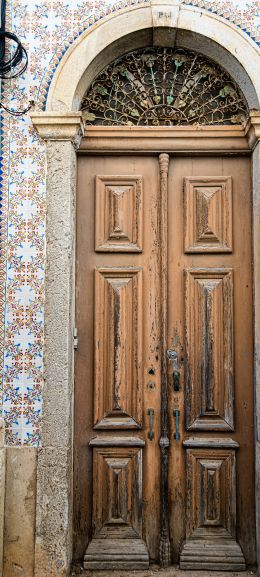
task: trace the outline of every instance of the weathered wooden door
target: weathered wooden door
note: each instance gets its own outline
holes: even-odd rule
[[[162,153],[157,155],[80,156],[78,162],[77,229],[77,282],[76,301],[78,340],[76,357],[75,412],[75,556],[80,558],[86,548],[85,563],[86,568],[144,568],[151,562],[163,562],[180,563],[182,568],[242,569],[255,561],[253,452],[251,230],[250,160],[246,158],[202,157],[175,158]]]

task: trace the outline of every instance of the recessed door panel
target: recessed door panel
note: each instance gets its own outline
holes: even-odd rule
[[[233,415],[234,409],[233,403],[234,395],[233,360],[233,277],[232,270],[223,268],[219,270],[210,267],[203,269],[197,268],[185,270],[185,329],[186,369],[185,382],[187,430],[232,430],[234,421]]]
[[[95,186],[95,250],[102,252],[141,252],[143,240],[143,208],[142,204],[143,192],[143,179],[142,175],[97,175]]]
[[[245,559],[240,546],[236,539],[236,451],[239,445],[231,439],[222,438],[218,443],[206,438],[199,438],[185,441],[187,468],[187,484],[188,490],[186,504],[186,541],[182,548],[180,562],[182,569],[202,568],[212,569],[244,571],[245,567]]]
[[[93,473],[97,482],[94,486],[93,503],[93,534],[105,538],[110,538],[112,533],[115,537],[119,533],[120,538],[142,537],[142,462],[142,449],[134,447],[107,447],[94,448],[93,461]]]
[[[185,177],[184,182],[184,206],[185,228],[185,253],[209,253],[232,252],[232,176],[205,177]]]
[[[143,339],[142,304],[143,295],[142,286],[142,269],[131,267],[109,267],[103,268],[99,267],[95,271],[95,360],[94,425],[96,429],[119,429],[140,428],[142,423],[142,386],[143,382],[142,361],[142,344]]]

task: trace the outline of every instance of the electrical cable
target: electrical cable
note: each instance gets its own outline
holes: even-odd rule
[[[0,80],[8,80],[16,78],[22,75],[28,67],[28,57],[27,52],[21,42],[15,34],[9,31],[6,31],[6,0],[1,0],[1,16],[0,39]],[[0,108],[2,108],[14,116],[20,116],[26,113],[31,108],[30,104],[26,109],[19,111],[12,110],[7,107],[0,101]],[[6,41],[11,42],[15,47],[14,51],[9,50],[10,55],[7,55],[6,45]]]

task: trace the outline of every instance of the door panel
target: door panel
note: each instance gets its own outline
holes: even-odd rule
[[[118,429],[141,428],[142,424],[142,380],[142,361],[143,357],[142,344],[142,312],[143,308],[142,269],[131,267],[110,267],[95,269],[95,373],[94,396],[94,429]]]
[[[233,286],[232,269],[215,269],[211,268],[201,269],[197,268],[184,270],[185,280],[184,292],[185,296],[185,343],[186,353],[185,364],[186,368],[185,381],[186,409],[186,426],[188,430],[233,430],[233,340]]]
[[[218,447],[216,441],[203,439],[193,440],[183,443],[187,450],[187,468],[186,475],[188,488],[186,506],[186,541],[181,551],[180,564],[183,569],[234,570],[242,571],[245,567],[243,554],[239,545],[236,541],[236,462],[235,451],[238,447],[236,443],[230,439],[225,441],[221,440]],[[196,445],[201,445],[197,449]]]
[[[141,175],[128,176],[124,175],[110,176],[104,176],[96,175],[95,200],[95,250],[102,252],[142,252],[143,210],[142,202],[143,192],[143,179]]]
[[[255,562],[252,361],[253,357],[252,316],[250,161],[244,157],[202,157],[170,158],[169,177],[161,168],[166,156],[117,156],[78,157],[77,237],[77,278],[76,305],[79,346],[76,353],[75,382],[75,423],[74,496],[75,557],[81,560],[86,550],[85,565],[92,568],[112,568],[113,563],[126,569],[142,568],[159,559],[161,500],[161,457],[160,453],[161,421],[162,365],[167,358],[169,447],[168,515],[172,562],[188,569],[240,569]],[[162,280],[163,245],[168,249],[168,297],[163,297]],[[162,350],[162,324],[163,298],[167,304],[167,350]],[[161,193],[168,189],[168,238],[163,213],[167,206],[161,202]]]
[[[96,482],[93,493],[93,535],[97,535],[101,539],[102,537],[108,539],[113,535],[117,536],[118,528],[120,525],[120,535],[125,538],[130,537],[142,536],[142,463],[142,449],[139,447],[134,447],[130,445],[126,447],[116,447],[112,446],[102,447],[95,447],[93,457],[93,472]]]
[[[188,512],[187,521],[187,529],[189,535],[196,534],[196,536],[207,536],[208,529],[214,529],[214,535],[216,531],[236,537],[236,505],[234,497],[235,494],[233,489],[235,481],[235,457],[234,448],[237,448],[235,443],[231,441],[220,449],[213,446],[196,448],[196,443],[193,439],[192,443],[187,442],[186,447],[194,445],[193,448],[187,448],[187,477],[191,490],[187,496],[187,508]]]
[[[211,253],[232,252],[232,177],[186,177],[184,180],[184,200],[185,238],[185,253]]]

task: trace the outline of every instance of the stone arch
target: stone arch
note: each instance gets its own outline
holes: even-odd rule
[[[78,111],[84,93],[96,75],[113,59],[122,55],[128,50],[143,47],[147,45],[156,45],[177,46],[198,51],[222,65],[240,87],[248,103],[249,108],[257,110],[260,106],[260,78],[256,58],[259,54],[259,49],[255,42],[239,28],[218,15],[197,9],[175,1],[162,3],[158,0],[149,2],[145,5],[138,5],[107,16],[80,35],[64,55],[53,77],[49,90],[47,101],[46,110],[50,112],[59,112]]]

